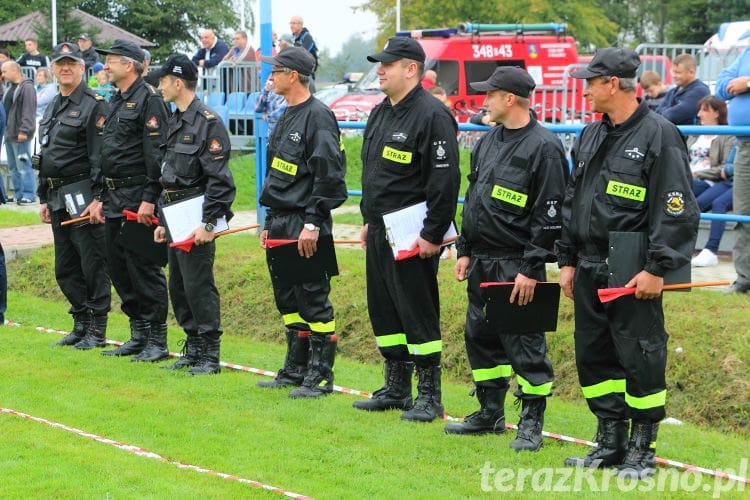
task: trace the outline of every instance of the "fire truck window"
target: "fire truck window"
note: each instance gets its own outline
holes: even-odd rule
[[[431,60],[426,62],[426,69],[433,69],[437,74],[437,85],[443,87],[445,90],[447,95],[458,95],[458,61],[442,60]]]
[[[466,86],[465,93],[468,95],[474,95],[483,94],[483,92],[476,91],[469,86],[469,82],[477,82],[487,80],[498,66],[517,66],[525,69],[525,65],[523,60],[505,60],[501,61],[467,61],[464,63],[466,79]]]

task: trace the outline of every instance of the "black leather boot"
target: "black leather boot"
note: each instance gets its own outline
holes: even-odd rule
[[[186,332],[186,338],[183,342],[182,356],[173,364],[161,367],[162,369],[171,370],[176,370],[197,365],[201,357],[203,349],[203,338],[195,332]]]
[[[627,450],[624,461],[618,468],[618,476],[628,478],[641,480],[653,476],[656,472],[655,452],[659,423],[653,423],[649,421],[644,421],[634,420],[632,423],[631,435],[627,446]]]
[[[393,409],[406,410],[410,408],[412,404],[412,374],[414,370],[414,362],[390,360],[386,359],[384,364],[385,376],[385,385],[373,393],[371,399],[353,401],[353,408],[368,411],[383,411]]]
[[[334,373],[333,370],[335,359],[337,343],[337,336],[333,334],[322,335],[318,334],[310,334],[310,351],[307,372],[301,386],[288,394],[292,398],[316,398],[330,394],[333,390]]]
[[[589,468],[599,468],[616,466],[621,464],[625,455],[627,445],[629,420],[607,419],[603,419],[599,418],[598,423],[597,434],[595,438],[597,445],[585,457],[570,457],[565,460],[565,465]]]
[[[546,407],[546,396],[532,399],[521,399],[522,410],[518,427],[517,438],[508,445],[516,451],[537,451],[542,447],[543,441],[543,437],[542,432],[544,420],[544,414]]]
[[[287,340],[287,351],[283,367],[278,371],[275,379],[259,381],[256,386],[268,388],[280,388],[292,386],[300,386],[304,379],[307,369],[310,346],[310,331],[303,331],[287,330],[286,334]]]
[[[443,416],[444,408],[441,402],[441,369],[440,365],[429,365],[421,366],[417,364],[416,369],[418,380],[418,394],[416,399],[412,408],[404,412],[401,417],[402,420],[425,422],[432,422],[435,418]]]
[[[146,346],[140,353],[131,358],[131,361],[146,362],[155,362],[160,361],[169,357],[169,352],[167,348],[167,323],[149,322],[149,334]]]
[[[203,335],[203,348],[199,362],[188,371],[192,375],[202,375],[217,374],[221,372],[220,363],[220,338],[221,332]]]
[[[89,312],[81,312],[73,315],[74,324],[72,331],[55,344],[61,346],[75,345],[85,336],[89,328],[91,321],[91,316]]]
[[[150,330],[150,325],[149,321],[141,319],[136,319],[130,318],[130,339],[120,346],[113,350],[103,351],[100,353],[105,356],[127,356],[140,353],[146,346]]]
[[[464,418],[462,422],[451,423],[445,426],[444,432],[448,434],[474,434],[495,433],[499,434],[505,432],[504,404],[507,388],[501,388],[481,386],[476,386],[476,394],[480,404],[480,409]]]
[[[86,334],[79,342],[74,345],[75,348],[81,350],[88,350],[97,347],[102,347],[106,346],[107,315],[102,315],[100,316],[92,316],[90,324]]]

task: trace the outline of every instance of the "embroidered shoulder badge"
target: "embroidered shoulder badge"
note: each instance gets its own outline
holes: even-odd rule
[[[684,196],[682,192],[678,191],[671,191],[666,194],[665,201],[665,210],[666,214],[673,217],[677,217],[683,214],[685,210],[685,205]]]
[[[154,130],[159,128],[159,121],[157,117],[156,116],[152,116],[147,120],[146,125],[146,127],[150,129]]]
[[[215,154],[221,153],[223,151],[223,147],[220,141],[216,138],[212,138],[209,143],[208,150],[210,153]]]

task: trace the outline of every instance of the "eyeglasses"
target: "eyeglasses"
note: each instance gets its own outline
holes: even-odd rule
[[[288,68],[286,68],[282,69],[273,70],[269,73],[276,75],[274,74],[283,73],[289,73],[294,70],[292,70]]]

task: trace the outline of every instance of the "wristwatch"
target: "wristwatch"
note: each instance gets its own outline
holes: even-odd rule
[[[214,228],[214,224],[210,222],[206,222],[204,226],[205,231],[209,232],[213,232]]]
[[[310,231],[319,231],[320,229],[319,227],[311,223],[305,223],[303,227],[307,230]]]

